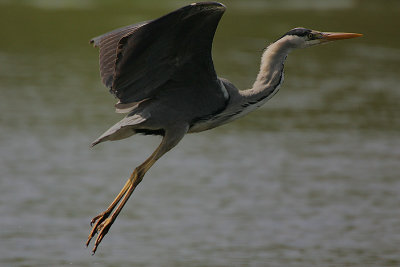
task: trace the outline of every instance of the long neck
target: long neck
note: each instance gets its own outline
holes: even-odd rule
[[[291,47],[287,40],[283,38],[272,44],[267,47],[262,56],[260,68],[257,78],[253,85],[251,89],[241,91],[242,99],[249,104],[254,104],[259,102],[263,102],[262,103],[272,97],[277,91],[283,79],[283,74],[284,62],[287,56],[291,49]]]
[[[199,123],[190,129],[190,132],[194,132],[203,131],[231,121],[243,116],[259,107],[276,93],[283,78],[283,65],[286,58],[291,49],[294,48],[289,38],[285,37],[267,47],[262,56],[260,68],[257,78],[251,89],[243,90],[239,90],[232,84],[226,80],[222,80],[223,91],[228,93],[231,99],[226,108],[220,113],[207,120],[203,123]]]

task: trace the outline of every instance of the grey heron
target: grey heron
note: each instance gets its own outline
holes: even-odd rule
[[[92,251],[95,253],[97,248],[137,186],[142,180],[144,175],[158,159],[178,144],[185,134],[205,131],[227,123],[239,118],[261,106],[277,92],[283,80],[284,63],[288,53],[294,49],[307,47],[332,41],[363,36],[356,33],[343,33],[321,32],[304,28],[296,28],[289,31],[266,48],[262,54],[260,69],[253,86],[246,90],[238,90],[230,81],[218,77],[215,71],[211,55],[212,42],[218,24],[225,10],[225,5],[215,2],[203,2],[185,6],[154,20],[139,23],[121,28],[92,39],[91,43],[100,50],[100,71],[102,82],[118,100],[116,107],[116,112],[128,114],[93,142],[93,146],[105,141],[123,139],[135,134],[157,135],[162,136],[162,141],[155,151],[140,165],[136,167],[118,195],[106,210],[91,220],[92,229],[86,242],[87,247],[93,237],[98,234]]]

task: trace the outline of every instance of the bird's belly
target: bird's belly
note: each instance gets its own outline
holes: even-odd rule
[[[205,131],[216,127],[215,121],[211,120],[206,120],[208,121],[201,121],[197,122],[189,128],[188,133],[193,133]]]
[[[198,121],[190,127],[188,133],[192,133],[199,132],[211,129],[219,126],[233,121],[253,111],[261,106],[271,98],[273,94],[275,94],[278,89],[277,87],[270,96],[254,104],[243,107],[233,108],[229,108],[218,114],[206,120],[200,120]]]
[[[188,133],[192,133],[205,131],[223,125],[232,121],[248,113],[248,111],[246,110],[242,110],[235,112],[231,110],[231,111],[224,110],[224,111],[210,118],[197,121],[189,128]]]

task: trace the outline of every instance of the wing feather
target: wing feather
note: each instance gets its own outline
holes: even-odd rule
[[[91,43],[100,48],[100,71],[103,82],[119,100],[119,104],[134,103],[153,97],[169,81],[179,82],[181,88],[194,88],[198,90],[210,91],[214,98],[220,98],[222,102],[224,98],[219,87],[211,56],[212,42],[217,25],[225,9],[223,4],[208,2],[189,5],[172,12],[155,20],[140,23],[121,28],[92,39]],[[198,86],[199,83],[207,86]],[[205,84],[204,80],[210,81]]]
[[[96,47],[100,47],[100,54],[99,58],[100,66],[100,73],[103,83],[110,89],[111,89],[115,68],[116,59],[116,55],[119,41],[125,36],[131,34],[140,27],[148,22],[139,23],[120,28],[94,38],[89,42]]]

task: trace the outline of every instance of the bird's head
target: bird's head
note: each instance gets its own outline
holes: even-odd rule
[[[294,28],[282,36],[278,41],[283,41],[288,44],[292,48],[304,48],[332,41],[353,38],[362,36],[362,34],[354,33],[347,33],[325,32],[321,32],[309,29],[303,28]]]

